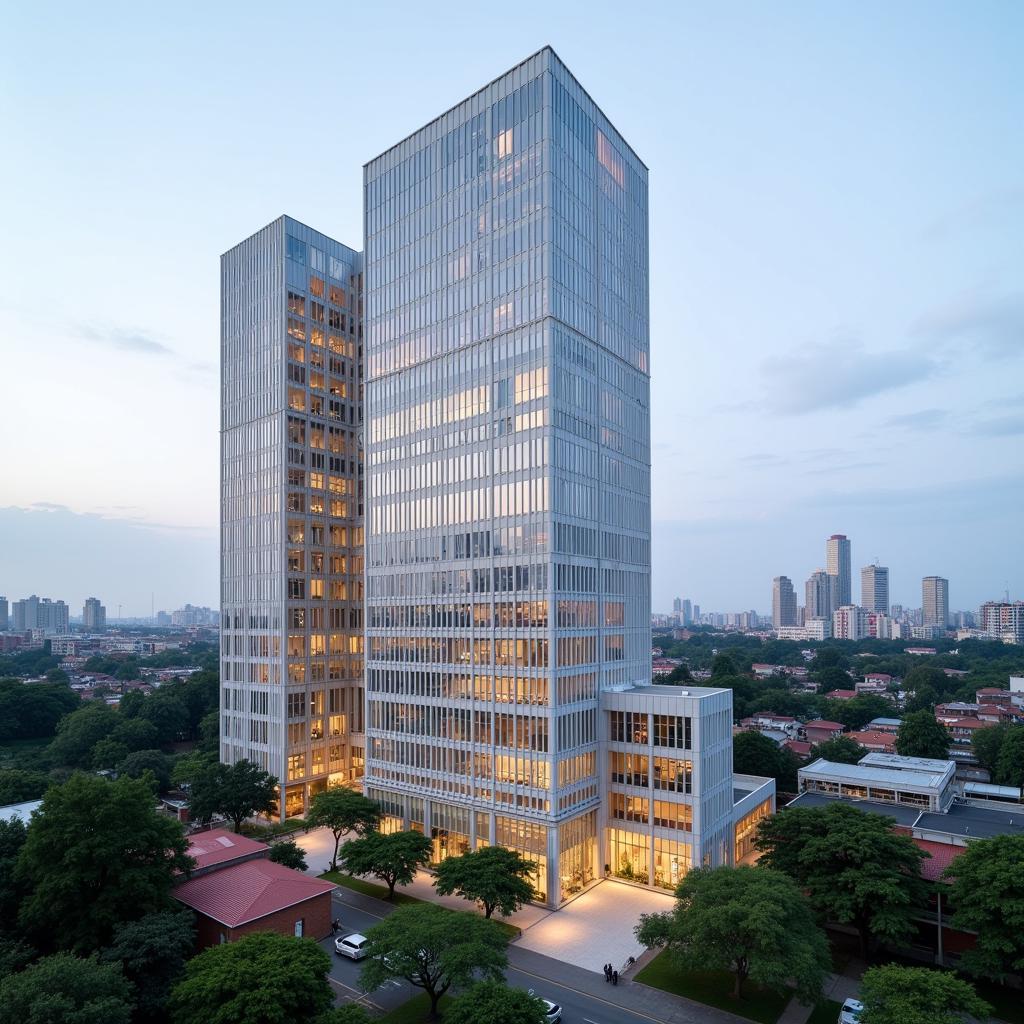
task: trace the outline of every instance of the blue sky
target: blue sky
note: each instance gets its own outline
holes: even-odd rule
[[[654,607],[666,608],[677,593],[714,609],[769,608],[771,576],[785,573],[799,583],[824,560],[824,537],[839,531],[852,537],[854,569],[876,558],[891,568],[893,600],[917,606],[923,574],[949,576],[951,605],[967,609],[1005,590],[1024,597],[1024,483],[1024,4],[1005,2],[602,4],[339,4],[19,5],[8,11],[0,44],[0,105],[7,157],[0,165],[5,246],[0,247],[0,340],[5,420],[0,473],[0,593],[62,596],[77,607],[92,592],[131,615],[187,602],[217,604],[218,254],[284,211],[359,247],[362,163],[546,43],[551,43],[650,167]]]

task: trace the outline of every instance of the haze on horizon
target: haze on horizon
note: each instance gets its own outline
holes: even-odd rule
[[[7,243],[0,252],[0,339],[5,427],[0,464],[0,592],[15,600],[32,592],[68,601],[74,615],[90,594],[131,616],[186,603],[218,605],[219,254],[284,212],[361,249],[361,164],[549,42],[651,169],[653,608],[667,611],[678,594],[710,610],[768,609],[772,576],[787,574],[797,587],[823,561],[826,536],[845,532],[852,540],[854,576],[874,558],[890,567],[892,601],[917,607],[924,574],[950,578],[950,608],[967,610],[1004,593],[1024,598],[1024,476],[1024,65],[1024,6],[1005,2],[830,5],[654,4],[631,11],[605,3],[542,4],[527,0],[515,18],[472,4],[341,9],[333,5],[223,4],[197,11],[70,5],[12,8],[0,46],[0,95],[10,156],[0,169]]]

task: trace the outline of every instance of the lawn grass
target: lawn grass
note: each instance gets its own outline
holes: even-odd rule
[[[387,901],[388,891],[386,886],[371,882],[340,872],[323,872],[319,877],[368,896],[390,902],[397,906],[430,902],[396,890],[393,901]],[[505,934],[510,942],[519,938],[523,932],[518,926],[492,917],[491,921]],[[451,910],[452,913],[476,913],[472,910],[462,911]]]
[[[376,1024],[422,1024],[427,1018],[429,1012],[430,1002],[426,993],[420,993],[381,1018],[377,1019]],[[439,1012],[443,1013],[444,1008],[451,1000],[447,997],[442,997],[439,1003]]]
[[[828,999],[820,999],[816,1005],[811,1015],[808,1019],[807,1024],[835,1024],[838,1020],[840,1011],[842,1007],[842,1003]]]
[[[762,1024],[775,1024],[791,997],[790,992],[780,993],[758,987],[748,981],[744,987],[744,999],[736,1000],[731,997],[734,981],[733,976],[727,972],[699,971],[683,971],[675,965],[669,952],[663,951],[636,975],[636,981],[737,1015]]]

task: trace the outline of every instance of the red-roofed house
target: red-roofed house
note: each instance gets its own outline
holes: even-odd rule
[[[845,727],[841,723],[825,720],[813,720],[804,724],[803,731],[808,742],[815,744],[827,741],[842,733]]]
[[[857,692],[855,690],[845,689],[837,689],[825,694],[826,699],[847,700],[853,699],[857,696]]]
[[[224,867],[215,867],[207,873],[183,882],[172,891],[174,898],[195,912],[197,919],[197,948],[201,949],[224,942],[228,942],[250,933],[262,931],[320,939],[329,935],[332,918],[331,895],[335,885],[261,858],[244,861]]]
[[[812,744],[803,741],[795,740],[787,740],[783,745],[799,757],[804,758],[810,755]]]
[[[918,848],[930,855],[921,862],[921,873],[923,878],[934,882],[943,881],[942,875],[946,868],[964,851],[964,847],[915,838],[912,840]]]
[[[214,870],[247,860],[267,858],[271,847],[250,838],[222,829],[214,829],[209,831],[195,834],[189,837],[188,855],[197,863],[191,874],[191,878],[195,878]]]
[[[962,745],[970,745],[976,730],[994,727],[996,723],[991,721],[983,721],[977,718],[964,718],[945,724],[954,743]]]
[[[987,687],[976,690],[975,699],[978,704],[1010,706],[1012,702],[1012,696],[1011,691],[993,687]]]
[[[867,750],[872,752],[895,753],[896,749],[895,743],[896,735],[891,732],[870,730],[850,732],[846,735]]]

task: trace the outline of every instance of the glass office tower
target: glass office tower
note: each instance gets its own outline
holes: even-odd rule
[[[366,577],[366,790],[386,808],[385,828],[422,828],[434,841],[434,860],[492,842],[517,849],[537,864],[536,889],[555,906],[602,874],[603,806],[598,755],[600,692],[650,683],[650,571],[647,169],[553,51],[545,48],[365,166],[367,572]]]
[[[282,780],[281,815],[303,814],[310,797],[329,784],[359,780],[363,763],[363,553],[361,428],[361,254],[298,222],[283,216],[221,257],[221,760],[230,763],[246,757]]]

